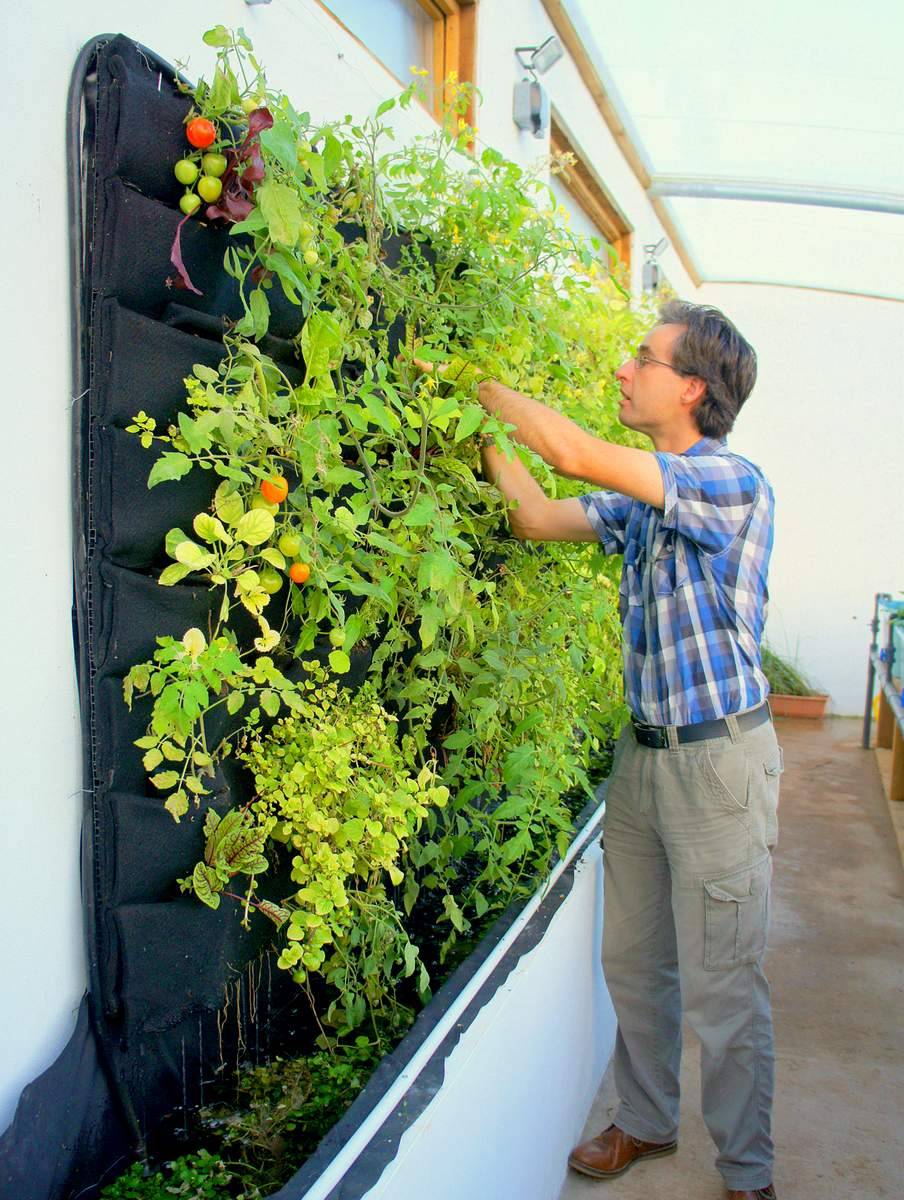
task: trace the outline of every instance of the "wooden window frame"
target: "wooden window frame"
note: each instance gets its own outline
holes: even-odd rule
[[[550,149],[553,156],[568,154],[573,155],[574,163],[557,172],[557,177],[580,205],[608,243],[612,246],[620,263],[630,272],[633,228],[612,199],[554,113],[551,120],[550,139]]]
[[[433,116],[441,117],[443,102],[443,83],[454,71],[459,81],[476,83],[476,25],[478,0],[417,0],[418,5],[433,21],[433,47],[432,80],[434,87]],[[390,70],[357,35],[347,28],[337,16],[320,0],[320,5],[328,15],[340,25],[342,29],[362,45],[386,70]],[[474,124],[473,102],[465,116],[469,124]],[[407,79],[398,81],[404,87],[411,81]]]

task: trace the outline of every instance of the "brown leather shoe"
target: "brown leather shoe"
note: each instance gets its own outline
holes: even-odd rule
[[[771,1184],[766,1187],[753,1190],[735,1190],[729,1189],[727,1192],[727,1200],[777,1200],[774,1186]]]
[[[570,1167],[584,1174],[596,1178],[610,1178],[620,1175],[639,1159],[656,1157],[674,1153],[677,1148],[677,1141],[662,1143],[645,1142],[635,1138],[618,1128],[613,1124],[593,1138],[579,1144],[571,1153],[568,1160]]]

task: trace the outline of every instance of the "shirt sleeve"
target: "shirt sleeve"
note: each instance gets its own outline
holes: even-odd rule
[[[752,465],[739,457],[728,455],[677,455],[658,451],[655,456],[662,472],[665,496],[662,527],[673,530],[697,544],[704,553],[714,557],[726,550],[743,530],[750,518],[763,482]]]
[[[616,492],[600,491],[579,497],[592,528],[599,539],[606,554],[623,553],[625,546],[627,521],[631,507],[634,502],[631,498]]]

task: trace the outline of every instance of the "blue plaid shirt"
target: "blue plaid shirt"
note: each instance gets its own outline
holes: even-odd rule
[[[580,498],[606,553],[624,554],[620,592],[626,701],[637,718],[654,725],[690,724],[748,710],[765,700],[769,688],[761,667],[759,647],[766,613],[768,565],[772,547],[774,499],[769,484],[757,466],[727,451],[726,442],[703,437],[683,454],[656,453],[666,490],[663,511],[618,493],[596,492]]]

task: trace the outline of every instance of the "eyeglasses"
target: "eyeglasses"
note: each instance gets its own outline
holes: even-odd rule
[[[657,359],[651,356],[644,350],[639,350],[634,357],[635,368],[639,370],[650,364],[662,365],[674,371],[680,375],[685,375],[689,373],[674,366],[674,364]]]

